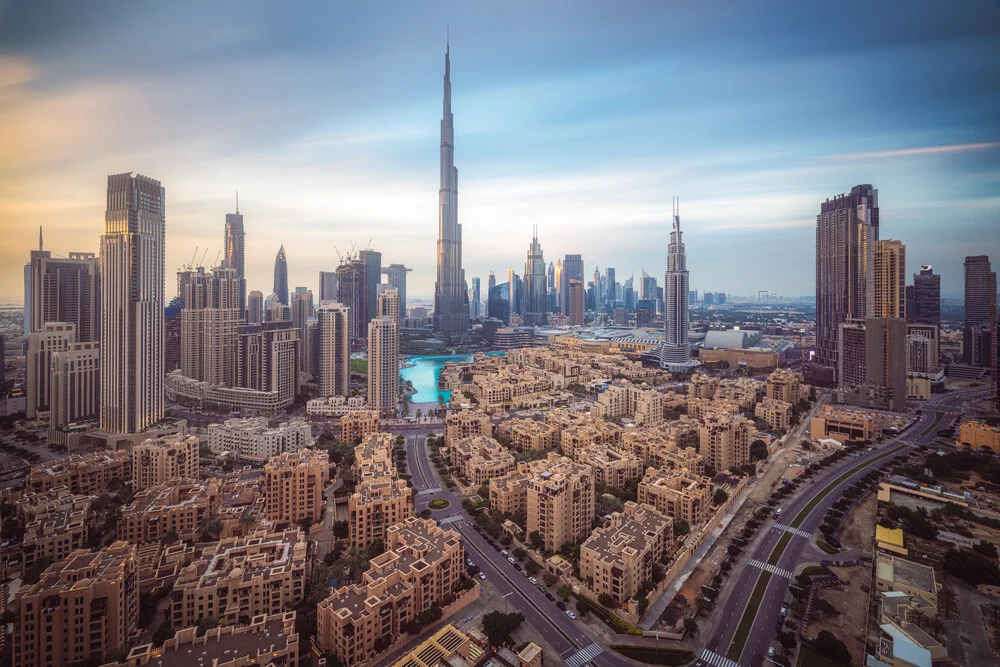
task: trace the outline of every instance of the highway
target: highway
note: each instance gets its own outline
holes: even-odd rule
[[[888,440],[869,452],[837,462],[814,477],[815,482],[802,486],[799,492],[783,503],[781,519],[762,527],[756,543],[744,553],[742,559],[725,584],[713,613],[725,620],[718,623],[695,664],[718,667],[759,666],[766,663],[768,649],[772,644],[782,605],[788,596],[790,584],[800,563],[802,551],[822,522],[827,509],[839,499],[841,491],[872,469],[887,466],[899,454],[909,454],[916,446],[932,442],[936,437],[937,430],[950,426],[960,414],[955,405],[983,392],[982,387],[937,396],[923,405],[921,417],[898,437]],[[766,587],[759,607],[753,619],[748,638],[739,657],[727,656],[754,589],[759,584]],[[830,485],[851,471],[815,504],[793,532],[774,525],[790,523],[818,496],[822,495]],[[776,547],[786,531],[791,537],[776,563],[768,563]],[[929,429],[940,413],[941,421]]]

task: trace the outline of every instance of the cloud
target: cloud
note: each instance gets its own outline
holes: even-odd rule
[[[913,148],[833,155],[828,157],[840,160],[854,160],[877,159],[917,156],[985,150],[990,150],[1000,148],[1000,142],[982,142],[980,143],[956,144],[948,145],[917,147]]]

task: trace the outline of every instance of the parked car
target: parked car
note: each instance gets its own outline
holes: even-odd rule
[[[576,618],[576,614],[571,610],[566,610],[566,614],[572,619],[575,620]]]
[[[508,552],[505,550],[503,550],[500,552],[502,556],[507,557],[508,557]]]
[[[533,584],[537,584],[537,581],[535,577],[529,577],[529,582]]]
[[[775,654],[775,649],[773,646],[768,648],[768,655],[769,657],[773,657]]]
[[[486,577],[485,573],[481,572],[478,575],[481,580],[485,580],[486,578]]]
[[[515,564],[515,559],[512,557],[508,557],[508,561],[513,564],[514,562]]]
[[[556,604],[557,608],[561,610],[566,610],[566,606],[563,602],[559,601]]]
[[[551,593],[547,592],[546,591],[545,595],[550,601],[554,601],[555,598],[554,597]]]

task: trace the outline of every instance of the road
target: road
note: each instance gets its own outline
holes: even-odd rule
[[[954,406],[985,390],[977,388],[938,396],[924,404],[921,417],[901,435],[885,442],[872,451],[840,461],[815,476],[814,480],[782,505],[782,520],[790,522],[832,483],[849,471],[854,471],[841,481],[814,506],[796,530],[779,558],[768,571],[769,578],[746,643],[737,662],[726,657],[754,589],[762,580],[763,570],[749,562],[767,564],[776,546],[786,531],[772,523],[769,528],[764,528],[755,545],[747,551],[727,583],[714,611],[721,619],[695,664],[718,667],[757,666],[764,664],[776,630],[781,608],[788,596],[791,580],[802,559],[802,552],[821,523],[828,508],[840,498],[840,491],[873,469],[887,466],[895,456],[882,456],[888,452],[898,450],[897,454],[909,454],[916,446],[932,442],[936,437],[936,431],[951,425],[961,413]],[[934,422],[939,413],[942,417],[939,424],[922,435]]]

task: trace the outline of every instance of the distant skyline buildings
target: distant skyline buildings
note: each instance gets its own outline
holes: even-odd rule
[[[277,295],[279,302],[284,305],[289,305],[288,270],[287,260],[284,245],[282,244],[275,258],[273,276],[273,294]]]
[[[239,289],[238,306],[241,312],[246,312],[247,285],[246,276],[246,236],[243,216],[239,212],[238,194],[237,192],[236,207],[236,213],[226,213],[223,243],[223,253],[228,266],[235,270],[239,283]]]
[[[529,247],[525,264],[524,283],[525,304],[524,315],[524,324],[529,325],[541,325],[545,324],[547,309],[547,283],[548,279],[542,247],[539,241],[536,227],[533,233],[532,241]]]
[[[985,255],[968,256],[965,261],[965,291],[963,341],[963,362],[975,366],[990,368],[993,360],[997,320],[997,306],[996,302],[997,282],[996,274],[992,269],[990,258]]]

